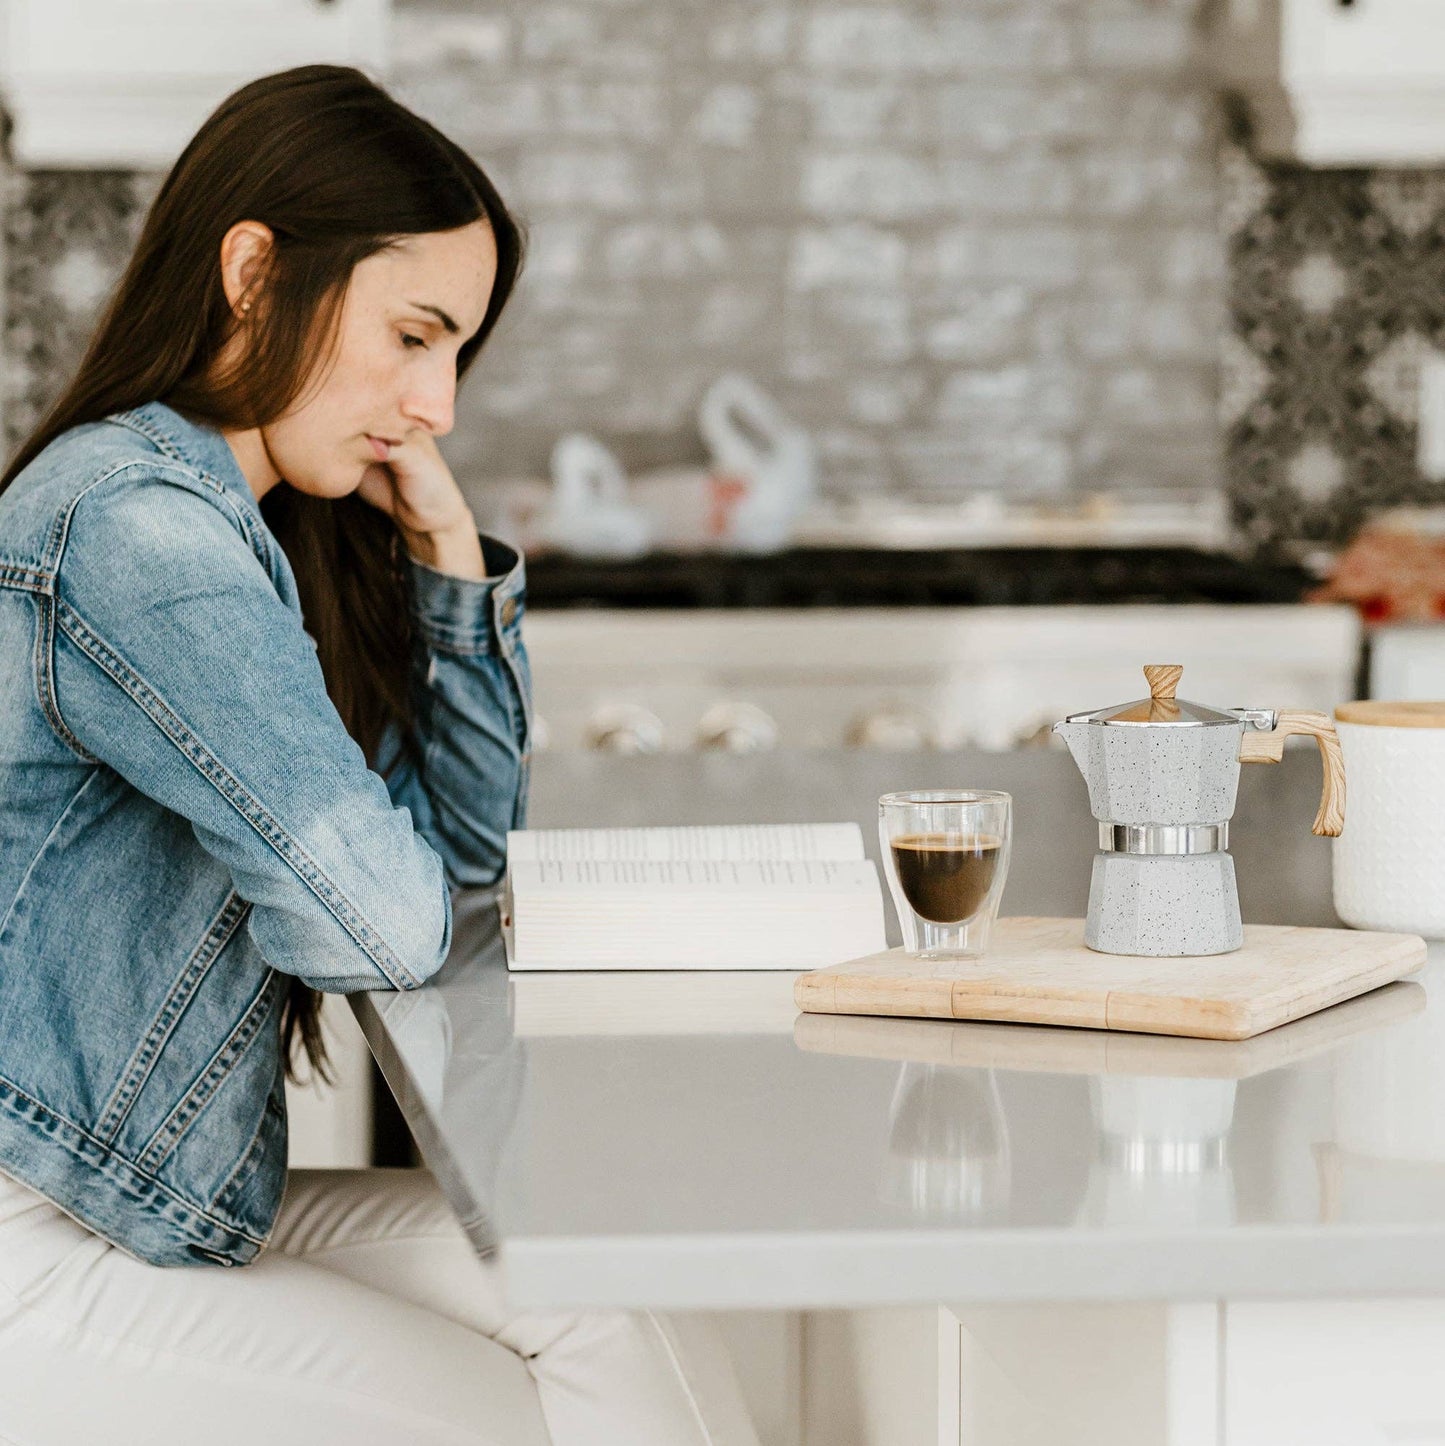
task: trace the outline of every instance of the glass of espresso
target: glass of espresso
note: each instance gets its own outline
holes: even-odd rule
[[[879,799],[879,827],[882,856],[907,953],[926,959],[974,958],[985,952],[1007,873],[1011,840],[1011,795],[996,791],[962,789],[890,793]]]

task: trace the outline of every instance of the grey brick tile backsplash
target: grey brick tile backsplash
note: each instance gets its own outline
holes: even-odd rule
[[[1445,345],[1445,173],[1323,172],[1260,165],[1226,139],[1222,104],[1205,67],[1202,0],[905,0],[853,4],[806,0],[494,0],[398,0],[392,89],[475,153],[529,224],[533,246],[521,291],[461,394],[449,455],[468,484],[544,471],[553,440],[573,426],[597,431],[631,467],[701,459],[694,409],[707,383],[727,368],[751,371],[816,435],[828,492],[948,497],[986,488],[1035,497],[1091,489],[1228,487],[1246,534],[1258,544],[1343,538],[1374,507],[1436,495],[1414,469],[1413,372],[1426,345]],[[158,175],[10,172],[5,178],[4,422],[13,448],[63,383],[136,233]]]

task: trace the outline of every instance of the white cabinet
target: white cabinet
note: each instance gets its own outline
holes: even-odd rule
[[[1401,1446],[1445,1441],[1445,1301],[1434,1299],[956,1306],[811,1314],[804,1326],[805,1439],[840,1446],[1177,1446]]]
[[[812,1313],[805,1317],[803,1363],[804,1441],[839,1446],[1214,1446],[1234,1446],[1222,1433],[1219,1406],[1220,1310],[1214,1303],[1061,1303],[1045,1305],[953,1305]]]
[[[5,103],[13,118],[12,153],[18,166],[37,168],[168,168],[203,119],[227,94],[251,79],[299,64],[321,62],[355,65],[379,76],[386,63],[389,0],[1,0],[0,71]]]
[[[1318,166],[1435,164],[1445,159],[1445,5],[1439,0],[1227,0],[1220,13],[1219,44],[1225,82],[1242,91],[1250,103],[1260,150],[1266,155],[1291,157]]]
[[[288,1126],[288,1164],[294,1168],[364,1168],[371,1163],[373,1099],[369,1049],[344,995],[326,994],[320,1016],[334,1083],[328,1085],[311,1078],[286,1083]]]
[[[1293,1302],[1230,1303],[1226,1312],[1223,1383],[1228,1446],[1396,1446],[1445,1440],[1445,1301],[1422,1299],[1315,1303]]]

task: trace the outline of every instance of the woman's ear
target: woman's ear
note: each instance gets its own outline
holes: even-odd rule
[[[222,281],[228,303],[239,320],[244,317],[253,304],[256,284],[263,274],[274,240],[272,231],[263,223],[244,219],[230,227],[221,241],[220,258]]]

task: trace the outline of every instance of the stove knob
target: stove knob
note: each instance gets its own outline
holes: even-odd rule
[[[595,750],[631,755],[659,752],[663,746],[663,725],[654,713],[635,704],[605,705],[595,713],[589,723],[586,736],[587,746]]]
[[[848,726],[845,735],[846,746],[894,751],[916,751],[931,747],[934,741],[928,719],[917,711],[900,704],[889,704],[857,715]]]
[[[744,702],[726,701],[714,705],[704,714],[697,727],[696,740],[699,748],[737,753],[755,753],[769,750],[776,746],[778,734],[777,725],[769,715],[757,706]]]

